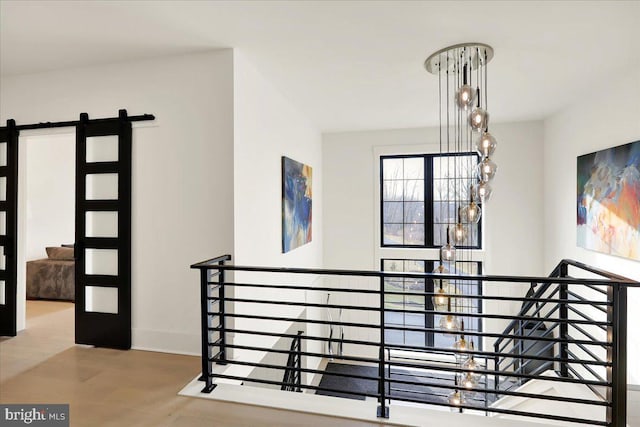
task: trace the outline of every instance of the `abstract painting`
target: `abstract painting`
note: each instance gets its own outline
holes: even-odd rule
[[[640,261],[640,140],[632,143],[577,157],[577,245],[584,248]]]
[[[283,156],[282,159],[282,252],[286,253],[298,247],[310,242],[312,238],[312,167]]]

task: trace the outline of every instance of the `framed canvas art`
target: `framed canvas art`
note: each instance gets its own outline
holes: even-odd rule
[[[631,143],[580,156],[577,160],[577,245],[587,249],[640,261],[640,140]]]
[[[282,159],[282,252],[286,253],[307,243],[312,240],[312,167],[283,156]]]

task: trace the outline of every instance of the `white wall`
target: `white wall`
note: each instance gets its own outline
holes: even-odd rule
[[[234,50],[234,263],[241,265],[261,265],[281,267],[298,267],[321,268],[323,264],[323,163],[320,133],[297,108],[281,95],[277,89],[260,74],[241,52]],[[285,254],[282,253],[282,192],[281,159],[283,155],[312,167],[312,241]],[[294,300],[319,302],[318,292],[298,292],[239,288],[235,290],[235,297]],[[286,282],[308,285],[315,283],[317,278],[308,276],[256,275],[245,273],[235,275],[236,280],[265,283]],[[299,317],[300,307],[237,305],[235,311],[256,314],[256,309],[266,315]],[[270,338],[243,335],[238,337],[239,342],[248,338],[253,345],[271,346]],[[238,319],[235,326],[240,329],[258,329],[255,320]],[[324,332],[315,325],[307,325],[306,334],[320,335]],[[320,351],[321,347],[315,342],[309,342],[310,351]],[[316,318],[322,314],[311,308],[307,313]],[[279,327],[283,332],[289,327],[281,321]],[[314,361],[305,361],[313,365]],[[269,323],[260,322],[263,326]]]
[[[325,224],[324,259],[326,268],[369,269],[380,270],[379,257],[393,258],[399,254],[410,259],[438,259],[438,250],[392,249],[381,249],[379,243],[379,230],[378,167],[380,154],[402,154],[439,152],[439,130],[434,128],[409,129],[323,134],[324,178],[325,201],[324,218]],[[542,160],[543,130],[542,122],[520,122],[504,124],[491,124],[491,131],[498,139],[498,148],[492,159],[498,164],[498,172],[492,184],[494,191],[491,200],[483,206],[485,250],[477,259],[484,261],[484,273],[493,274],[546,276],[550,271],[543,269],[542,215]],[[524,295],[528,287],[518,284],[509,285],[485,283],[485,292],[494,295]],[[487,319],[484,325],[485,331],[501,332],[508,321]],[[376,323],[379,319],[363,313],[349,313],[347,321]],[[373,334],[361,330],[346,332],[351,338],[378,339]],[[504,313],[504,305],[495,303],[484,306],[484,313]],[[351,281],[342,285],[376,289],[378,284],[363,280],[355,284]],[[511,302],[511,311],[517,310],[519,303]]]
[[[376,152],[394,153],[438,152],[438,128],[417,128],[409,129],[325,134],[323,138],[325,206],[324,213],[325,230],[324,261],[327,268],[379,269],[375,248],[379,247],[376,213],[379,208],[375,185],[378,180]],[[484,271],[490,274],[530,274],[537,275],[549,273],[542,269],[542,153],[542,122],[520,122],[507,124],[492,124],[491,130],[498,140],[498,147],[493,159],[498,164],[498,172],[492,184],[494,190],[492,198],[485,207],[484,233],[486,254]]]
[[[323,165],[320,133],[301,112],[288,102],[253,66],[237,49],[234,53],[234,189],[235,259],[237,263],[279,266],[322,267],[323,227]],[[285,254],[282,253],[281,234],[282,202],[281,159],[282,155],[311,166],[313,173],[313,206],[312,241]]]
[[[0,83],[0,120],[14,118],[18,124],[73,120],[83,111],[93,118],[117,116],[118,109],[126,108],[131,115],[151,113],[156,115],[156,122],[134,125],[133,135],[132,296],[133,347],[176,352],[199,353],[199,275],[188,268],[190,264],[218,254],[233,253],[233,63],[231,50],[221,50],[202,54],[171,57],[25,75],[3,77]],[[18,299],[25,297],[23,288],[18,290]],[[21,308],[18,322],[25,314]]]
[[[547,270],[561,258],[571,258],[640,281],[640,262],[607,255],[579,248],[576,243],[576,168],[577,156],[635,141],[640,139],[640,75],[636,69],[625,69],[613,79],[599,81],[589,94],[564,110],[547,119],[544,124],[544,255],[544,262]],[[628,331],[628,360],[638,360],[640,356],[640,331],[632,327]],[[631,289],[629,293],[629,313],[628,325],[637,325],[640,321],[640,313],[633,309],[640,304],[640,289]],[[631,362],[628,366],[629,383],[640,384],[640,367]]]
[[[73,243],[75,239],[75,134],[65,134],[26,136],[26,131],[20,139],[21,156],[26,156],[26,190],[26,210],[18,214],[26,216],[26,237],[19,242],[25,244],[26,261],[47,257],[45,247]]]

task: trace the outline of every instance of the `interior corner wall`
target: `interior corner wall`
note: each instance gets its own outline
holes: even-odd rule
[[[15,119],[18,124],[76,120],[81,112],[87,112],[90,118],[116,117],[119,109],[126,108],[130,115],[149,113],[156,115],[156,122],[134,123],[133,138],[132,219],[132,317],[133,348],[183,353],[199,354],[200,331],[199,314],[199,274],[189,268],[192,263],[233,251],[233,56],[231,50],[219,50],[206,53],[177,56],[23,75],[3,76],[0,82],[0,120]],[[19,295],[24,299],[24,287]]]
[[[600,81],[590,90],[588,97],[581,97],[576,103],[547,119],[544,124],[544,175],[545,237],[544,260],[546,268],[553,267],[561,258],[569,258],[640,281],[640,262],[608,255],[576,247],[576,192],[577,156],[640,140],[640,75],[635,67],[627,67],[625,72],[613,74],[614,78]],[[628,297],[628,325],[640,324],[640,311],[632,309],[640,305],[640,289],[630,289]],[[640,331],[634,328],[628,328],[628,360],[638,360],[640,356]],[[640,384],[640,367],[631,362],[628,366],[629,383]]]
[[[325,169],[324,178],[325,201],[324,218],[325,223],[324,260],[326,268],[379,269],[379,264],[375,257],[376,237],[375,211],[380,209],[374,190],[374,184],[379,178],[376,174],[374,151],[384,147],[385,153],[439,152],[439,128],[407,129],[323,134],[323,153],[325,165],[332,165]],[[543,131],[542,122],[492,123],[491,130],[498,140],[498,147],[492,159],[498,164],[498,172],[492,184],[494,190],[492,198],[485,207],[484,237],[485,241],[485,272],[492,274],[537,275],[546,273],[542,269],[542,167],[542,146]]]
[[[321,268],[323,264],[323,164],[320,134],[301,112],[286,99],[251,63],[239,50],[234,51],[234,264],[239,265]],[[312,241],[286,253],[282,253],[282,155],[312,167]],[[319,292],[300,292],[277,289],[232,288],[233,296],[267,300],[273,299],[321,303]],[[313,286],[319,282],[318,277],[306,275],[285,275],[237,273],[233,276],[236,282],[263,283],[290,283]],[[309,315],[317,318],[321,313],[309,313],[296,306],[237,304],[233,307],[236,313],[255,314],[257,306],[263,315],[297,318]],[[233,328],[255,331],[263,326],[271,332],[278,331],[284,334],[292,326],[287,322],[257,322],[252,319],[232,318]],[[241,334],[231,337],[235,344],[270,347],[277,345],[275,337]],[[319,336],[323,333],[321,325],[296,323],[297,327],[306,335]],[[309,352],[322,352],[322,344],[316,341],[305,341]],[[307,357],[303,363],[310,368],[317,367],[319,360]]]
[[[318,268],[322,267],[323,229],[323,164],[320,134],[302,113],[298,110],[269,82],[259,72],[241,52],[234,50],[234,151],[235,263],[248,265],[287,266]],[[312,241],[287,253],[282,254],[282,190],[281,159],[282,155],[312,167]]]

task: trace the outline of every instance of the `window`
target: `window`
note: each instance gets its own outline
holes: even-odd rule
[[[400,329],[385,329],[385,340],[388,345],[404,345],[414,347],[426,347],[451,348],[453,335],[449,334],[435,333],[431,331],[412,331],[403,328],[437,328],[442,316],[433,312],[433,307],[431,295],[419,295],[433,292],[435,283],[431,280],[404,278],[385,278],[384,288],[389,294],[385,294],[385,326]],[[465,316],[465,313],[480,313],[482,306],[480,299],[471,297],[451,299],[457,304],[453,309],[464,322],[466,331],[482,331],[482,322],[478,317]],[[382,259],[382,267],[383,271],[411,272],[421,273],[433,271],[440,263],[440,261],[395,259]],[[481,282],[472,280],[455,280],[450,284],[455,285],[456,293],[463,295],[482,295]],[[457,261],[455,267],[458,273],[474,275],[479,275],[482,271],[481,263],[472,261]],[[482,349],[482,343],[471,337],[477,349]]]
[[[451,154],[436,154],[393,156],[384,156],[380,157],[381,185],[381,246],[386,247],[401,247],[434,248],[439,247],[446,243],[447,226],[457,222],[459,209],[469,198],[468,183],[472,181],[479,158],[476,153],[455,153]],[[468,246],[457,245],[458,248],[479,249],[481,245],[481,223],[470,226]]]

